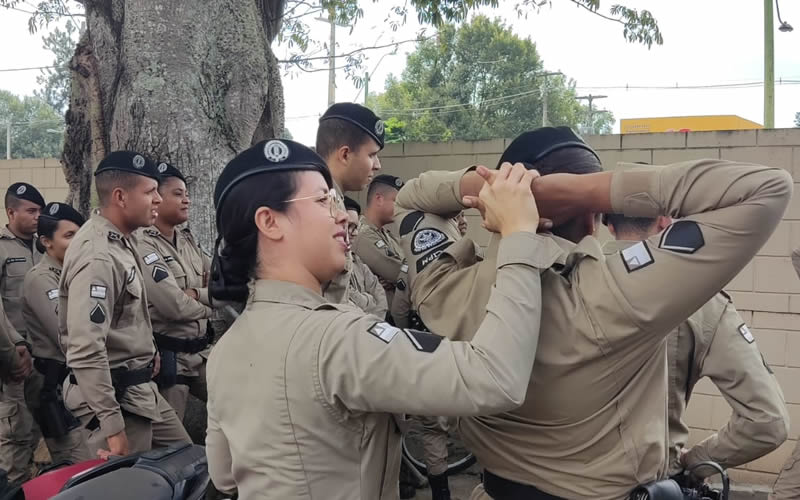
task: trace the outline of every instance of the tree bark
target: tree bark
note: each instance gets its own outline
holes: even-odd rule
[[[283,98],[277,61],[269,46],[280,26],[285,0],[84,0],[88,27],[73,59],[73,93],[68,114],[67,140],[62,158],[70,189],[69,201],[83,212],[87,212],[92,170],[107,152],[123,149],[135,150],[154,159],[171,163],[192,179],[189,186],[193,201],[189,224],[203,246],[212,249],[215,232],[213,197],[214,183],[224,165],[236,154],[262,138],[279,135],[283,129]]]

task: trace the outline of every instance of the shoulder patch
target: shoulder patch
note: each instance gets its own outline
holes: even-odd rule
[[[401,237],[413,231],[418,225],[424,216],[424,213],[420,211],[414,211],[404,217],[399,227],[399,234]]]
[[[748,326],[744,323],[737,328],[739,332],[748,343],[753,343],[755,339],[750,330]]]
[[[108,236],[109,239],[115,241],[121,241],[123,236],[118,233],[111,231],[109,231]]]
[[[147,255],[143,258],[143,260],[146,265],[150,265],[159,260],[159,257],[157,253],[154,252]]]
[[[159,231],[151,228],[149,228],[144,230],[144,233],[147,235],[156,237],[159,236]]]
[[[98,299],[105,299],[107,294],[107,287],[100,285],[94,285],[94,284],[90,286],[90,297]]]
[[[393,326],[386,322],[381,322],[373,324],[373,325],[366,331],[387,344],[392,341],[395,336],[400,332],[400,329]]]
[[[92,323],[101,324],[105,322],[106,316],[105,312],[102,306],[98,302],[91,311],[89,316]]]
[[[686,220],[684,221],[677,221],[667,228],[662,235],[659,248],[679,253],[691,254],[704,246],[704,240],[700,226],[694,221]]]
[[[126,279],[127,284],[129,284],[133,282],[136,276],[136,267],[132,266],[128,273],[127,280]]]
[[[403,291],[406,289],[406,284],[404,280],[400,279],[395,284],[395,286],[398,290]]]
[[[46,294],[49,300],[55,300],[53,299],[59,298],[59,290],[57,289],[51,289],[46,292]]]
[[[19,263],[23,263],[27,261],[28,260],[24,257],[14,257],[6,259],[6,264]]]
[[[442,341],[443,337],[430,333],[412,329],[403,329],[404,332],[409,340],[416,349],[422,352],[431,353],[435,351]]]
[[[163,280],[166,279],[169,275],[168,271],[162,266],[156,265],[153,269],[152,273],[153,279],[156,283],[158,283]]]
[[[408,265],[406,264],[402,264],[400,270],[403,273],[407,273],[408,271]]]
[[[433,248],[447,240],[447,236],[442,232],[436,229],[429,228],[425,229],[421,229],[415,233],[412,242],[412,253],[416,255],[424,252]]]
[[[630,273],[641,269],[648,266],[654,262],[654,259],[646,242],[642,241],[621,251],[620,254],[626,269]]]
[[[435,261],[452,243],[451,241],[445,244],[422,257],[417,260],[416,265],[416,272],[419,273],[423,271],[430,263]]]
[[[384,248],[386,245],[384,241],[379,239],[375,242],[375,246],[380,249]]]

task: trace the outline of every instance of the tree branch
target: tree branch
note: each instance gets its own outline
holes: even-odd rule
[[[433,38],[437,35],[431,35],[431,36],[406,40],[402,41],[389,43],[384,45],[366,47],[360,48],[344,54],[337,54],[333,57],[335,58],[349,57],[355,54],[369,50],[372,50],[396,46],[407,43],[425,41]],[[318,57],[303,57],[291,58],[287,60],[278,60],[279,63],[291,63],[304,62],[316,60],[328,60],[330,56],[320,56]]]

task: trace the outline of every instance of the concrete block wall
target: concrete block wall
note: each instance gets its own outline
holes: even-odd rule
[[[730,473],[737,482],[771,485],[778,471],[793,449],[800,435],[800,281],[791,264],[791,251],[800,246],[800,184],[796,185],[794,198],[777,231],[748,266],[726,287],[751,328],[766,359],[773,368],[784,392],[792,419],[790,440],[772,453]],[[675,133],[591,136],[585,138],[596,150],[606,169],[615,168],[618,161],[663,164],[699,158],[717,158],[761,163],[786,169],[800,183],[800,129]],[[410,179],[429,169],[459,169],[479,162],[493,168],[511,139],[431,144],[389,144],[381,154],[382,172]],[[725,425],[731,410],[714,386],[706,380],[698,386],[689,406],[687,418],[692,429],[690,438],[692,443],[698,442]],[[480,219],[478,213],[469,210],[470,236],[484,246],[488,241],[488,234],[480,228]],[[608,233],[601,229],[600,238],[609,238]]]
[[[8,186],[16,182],[27,182],[37,187],[47,202],[56,201],[63,202],[68,194],[68,186],[59,160],[54,158],[46,159],[22,159],[0,160],[0,196],[4,196]],[[0,224],[5,225],[8,220],[4,209],[0,215]]]

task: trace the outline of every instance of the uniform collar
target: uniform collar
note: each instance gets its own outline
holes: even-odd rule
[[[612,240],[605,242],[602,249],[604,254],[607,255],[613,254],[626,249],[638,243],[637,241],[621,240]]]
[[[275,280],[256,280],[255,286],[253,302],[268,302],[284,304],[300,305],[311,309],[315,309],[323,305],[328,304],[328,302],[323,296],[295,283]]]
[[[29,240],[25,240],[20,238],[13,233],[7,225],[4,225],[0,231],[0,237],[6,239],[14,239],[18,240],[23,243],[34,240],[35,236]]]
[[[40,262],[43,266],[47,266],[48,268],[57,270],[58,273],[62,270],[62,264],[61,264],[49,255],[50,254],[44,253],[42,259]]]

